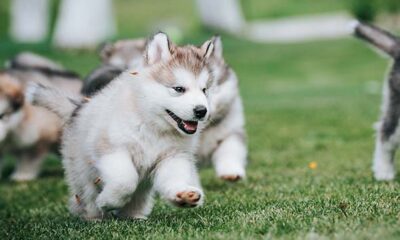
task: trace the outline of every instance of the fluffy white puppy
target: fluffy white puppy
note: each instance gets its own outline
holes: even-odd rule
[[[158,33],[148,41],[143,68],[137,72],[125,72],[87,102],[77,97],[64,95],[57,90],[38,85],[29,89],[33,103],[51,109],[66,121],[62,141],[63,162],[70,191],[70,208],[72,212],[88,219],[102,218],[111,210],[121,217],[142,218],[150,214],[154,190],[174,205],[190,207],[198,206],[203,202],[204,196],[196,169],[194,155],[200,130],[209,116],[209,107],[208,92],[214,82],[209,63],[209,58],[213,51],[213,41],[206,41],[201,48],[192,46],[178,47],[170,43],[166,34]]]
[[[217,36],[212,39],[214,46],[214,50],[209,59],[211,71],[216,81],[216,87],[209,93],[210,99],[210,114],[211,120],[201,135],[200,146],[196,154],[203,162],[211,160],[216,172],[217,176],[225,180],[232,181],[236,181],[245,177],[245,169],[247,162],[247,150],[245,124],[244,113],[238,83],[238,79],[234,71],[225,61],[223,55],[223,48],[221,38]],[[100,54],[103,64],[102,66],[96,69],[85,79],[84,86],[82,93],[89,96],[94,94],[112,81],[114,77],[125,69],[141,69],[143,66],[143,60],[142,56],[145,50],[146,41],[143,39],[133,39],[129,40],[121,40],[114,43],[107,44],[101,49]]]

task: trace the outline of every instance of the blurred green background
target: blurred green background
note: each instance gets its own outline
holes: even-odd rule
[[[134,239],[303,239],[400,239],[400,213],[399,176],[394,182],[384,183],[374,181],[370,170],[374,138],[372,125],[378,118],[382,84],[389,60],[381,57],[367,47],[364,43],[350,37],[345,39],[288,44],[257,44],[222,34],[226,60],[238,74],[246,113],[250,155],[247,180],[233,185],[216,179],[211,168],[201,169],[201,175],[207,198],[204,207],[197,209],[173,209],[162,201],[157,201],[154,211],[147,221],[133,221],[111,220],[103,222],[83,222],[70,216],[66,208],[67,190],[62,178],[61,165],[57,158],[51,158],[46,162],[41,178],[31,183],[12,183],[3,178],[0,187],[0,239],[109,239],[113,238]],[[115,11],[118,22],[118,38],[140,37],[147,35],[166,22],[176,23],[181,29],[183,34],[182,43],[200,44],[215,33],[202,27],[193,1],[181,0],[160,1],[152,0],[114,0]],[[100,63],[95,51],[63,51],[50,47],[49,40],[40,44],[15,44],[6,35],[9,0],[0,2],[0,64],[22,50],[33,51],[54,59],[83,76]],[[331,0],[267,0],[242,0],[243,9],[247,19],[278,18],[296,15],[326,13],[333,11],[350,9],[348,2]],[[13,167],[13,161],[9,158],[5,171],[7,175]],[[308,167],[309,162],[316,162],[318,167],[314,170]],[[57,9],[57,2],[53,2],[53,10]]]

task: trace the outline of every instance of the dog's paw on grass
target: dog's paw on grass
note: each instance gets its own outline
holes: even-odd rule
[[[202,195],[200,192],[193,190],[189,191],[186,191],[178,192],[174,201],[174,204],[180,207],[195,207],[201,205]]]
[[[236,182],[242,179],[242,176],[235,174],[231,174],[233,175],[224,175],[220,176],[221,179],[229,182]]]

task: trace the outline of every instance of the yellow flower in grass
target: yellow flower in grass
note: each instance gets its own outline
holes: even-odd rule
[[[318,165],[317,166],[317,162],[313,161],[309,163],[308,166],[310,169],[315,170],[316,169]]]

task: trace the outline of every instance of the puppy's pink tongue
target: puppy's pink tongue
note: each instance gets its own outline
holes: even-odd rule
[[[192,121],[183,121],[184,127],[186,130],[191,131],[195,131],[197,128],[198,122]]]

